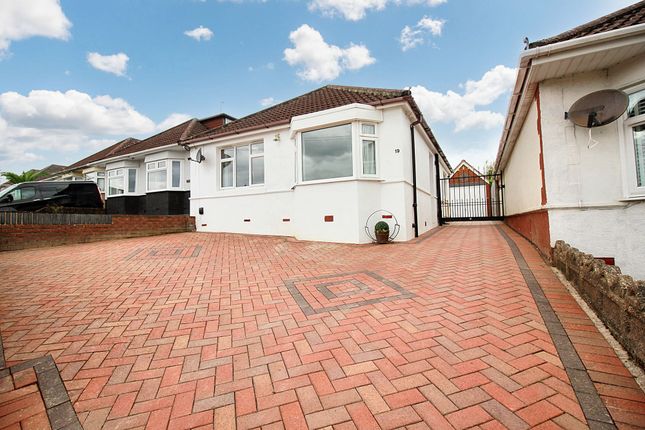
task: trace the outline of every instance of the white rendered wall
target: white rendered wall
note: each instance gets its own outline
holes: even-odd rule
[[[539,162],[540,144],[537,126],[537,103],[535,99],[530,108],[508,161],[503,172],[504,186],[505,184],[504,197],[505,215],[513,215],[536,210],[541,208],[541,192],[542,182]],[[542,116],[542,123],[546,120]],[[546,104],[541,100],[541,105]]]
[[[200,164],[191,163],[191,215],[195,216],[198,231],[226,232],[291,236],[305,240],[356,243],[370,243],[364,227],[370,213],[382,209],[392,212],[402,227],[397,240],[408,240],[414,237],[412,207],[412,183],[409,120],[400,106],[377,109],[362,105],[322,112],[318,115],[307,115],[292,122],[298,130],[324,127],[329,125],[354,122],[354,177],[350,178],[306,183],[299,181],[298,144],[299,134],[288,127],[227,138],[199,146],[206,160]],[[265,184],[228,190],[220,188],[218,150],[223,147],[259,141],[264,141]],[[433,155],[422,135],[416,130],[419,227],[420,234],[437,225]],[[358,128],[361,119],[377,123],[377,178],[362,177]],[[325,222],[325,216],[333,216],[333,222]],[[199,215],[199,208],[203,208],[203,215]]]
[[[626,202],[625,169],[633,167],[623,163],[621,154],[623,142],[619,130],[623,127],[622,120],[592,130],[592,137],[599,142],[594,148],[588,149],[589,130],[574,126],[570,121],[564,119],[564,114],[577,99],[591,92],[603,89],[626,89],[642,81],[645,76],[645,55],[606,70],[574,75],[561,79],[546,81],[540,84],[547,198],[552,246],[558,238],[585,252],[602,257],[614,257],[624,273],[645,279],[645,201]]]

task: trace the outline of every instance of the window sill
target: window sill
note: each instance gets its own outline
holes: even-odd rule
[[[125,197],[132,197],[143,196],[146,194],[144,193],[125,193],[123,194],[111,195],[107,195],[106,198]]]
[[[182,192],[189,191],[188,189],[176,188],[164,188],[166,189],[152,190],[148,190],[147,189],[146,194],[161,192],[176,191]]]
[[[364,181],[381,182],[384,180],[379,177],[355,177],[350,177],[338,178],[306,181],[302,181],[295,185],[298,187],[303,186],[324,184],[337,183],[343,182]]]
[[[630,196],[619,200],[620,202],[624,202],[629,203],[627,202],[641,201],[645,201],[645,195],[638,195],[634,196]]]

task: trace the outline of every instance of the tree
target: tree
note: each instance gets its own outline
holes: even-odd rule
[[[1,175],[5,177],[10,184],[16,184],[26,182],[36,181],[43,175],[41,171],[35,170],[28,171],[24,171],[20,174],[12,172],[2,172]]]

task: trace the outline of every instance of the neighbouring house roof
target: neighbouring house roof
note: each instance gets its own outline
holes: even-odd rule
[[[36,169],[33,169],[33,171],[37,171],[42,174],[41,175],[45,176],[46,175],[48,176],[54,174],[63,170],[67,167],[63,165],[52,164],[40,170]]]
[[[637,3],[556,36],[529,44],[529,48],[520,54],[518,72],[513,92],[511,96],[495,163],[495,171],[503,170],[534,99],[540,83],[546,80],[597,70],[607,69],[619,63],[624,62],[645,54],[645,0]]]
[[[464,160],[461,160],[459,164],[455,167],[451,176],[451,177],[454,176],[465,169],[469,170],[471,171],[473,176],[484,176],[480,171],[471,165],[471,164]]]
[[[564,32],[555,36],[536,41],[529,44],[529,48],[533,48],[548,45],[555,43],[614,30],[645,23],[645,1],[641,1],[634,4]]]
[[[328,85],[231,122],[219,128],[196,134],[184,143],[194,143],[234,134],[238,134],[255,130],[288,124],[293,117],[330,109],[356,103],[372,105],[382,105],[401,101],[408,103],[419,119],[423,117],[409,90],[357,87],[334,85]],[[450,164],[424,119],[421,119],[421,124],[440,154],[447,167],[451,169]]]
[[[198,120],[194,118],[185,122],[147,138],[136,143],[126,148],[121,149],[105,158],[110,158],[135,153],[169,145],[176,144],[194,135],[209,130]]]
[[[69,166],[65,171],[70,171],[81,168],[93,162],[109,157],[122,150],[135,144],[141,140],[129,137],[91,155],[80,160]]]

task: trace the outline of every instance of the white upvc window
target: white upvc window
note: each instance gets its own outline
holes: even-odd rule
[[[182,161],[169,159],[146,163],[146,190],[149,192],[166,190],[181,189],[182,165]]]
[[[220,188],[235,188],[246,187],[250,185],[260,185],[264,184],[264,143],[260,141],[247,144],[221,148],[219,153],[220,171]]]
[[[106,186],[105,172],[92,172],[85,175],[85,180],[89,180],[95,182],[99,188],[100,192],[105,193],[105,184]]]
[[[107,197],[136,193],[137,172],[137,168],[119,168],[107,172]]]
[[[372,123],[360,123],[360,130],[361,153],[362,167],[362,174],[365,176],[377,176],[377,139],[376,124]]]
[[[353,154],[352,123],[340,125],[322,128],[301,133],[301,152],[302,178],[303,182],[354,177]]]
[[[628,198],[639,197],[645,197],[645,84],[629,92],[629,103],[623,129],[625,172]]]

